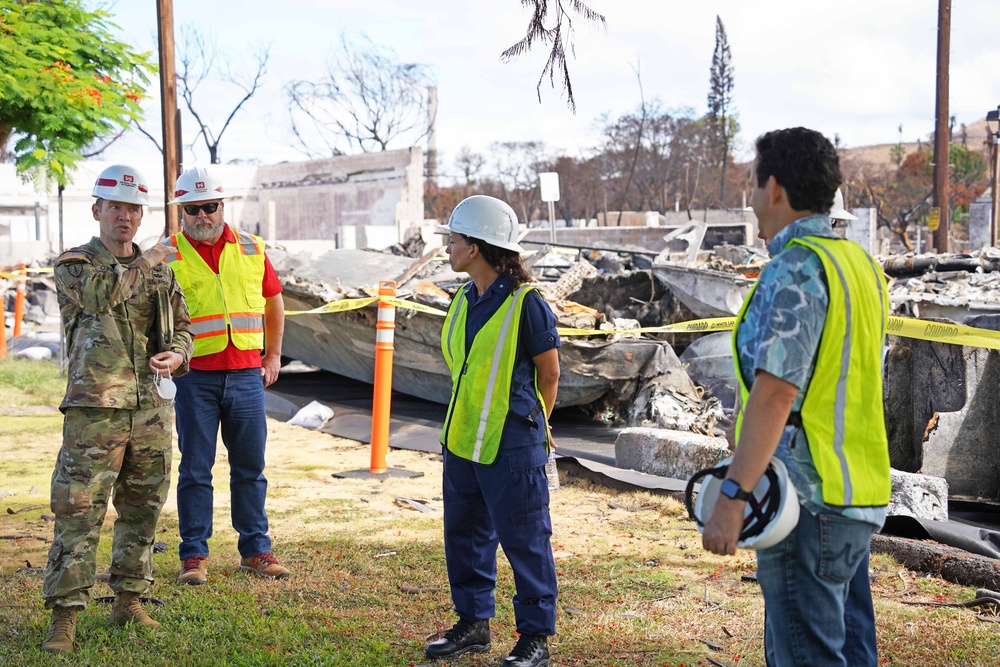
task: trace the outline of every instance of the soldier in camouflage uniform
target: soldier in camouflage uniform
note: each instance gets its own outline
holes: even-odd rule
[[[95,185],[93,215],[100,224],[100,236],[59,256],[55,274],[68,354],[68,386],[60,408],[64,415],[63,442],[52,477],[51,508],[56,518],[53,544],[49,552],[43,587],[45,606],[53,611],[52,622],[41,649],[55,653],[73,650],[76,614],[86,605],[96,572],[96,555],[100,534],[112,491],[116,511],[109,585],[116,594],[111,620],[120,626],[131,622],[154,628],[160,626],[142,609],[138,597],[152,585],[152,547],[156,523],[169,489],[172,439],[171,402],[159,396],[153,377],[185,373],[193,347],[188,309],[171,269],[162,261],[167,249],[157,244],[142,254],[132,241],[142,220],[143,205],[148,203],[144,178],[136,169],[116,164],[103,172]],[[171,310],[174,333],[167,349],[162,349],[156,324],[160,307]]]

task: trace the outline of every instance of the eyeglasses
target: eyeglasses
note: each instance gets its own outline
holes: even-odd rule
[[[184,211],[189,215],[194,216],[198,215],[199,211],[203,211],[207,214],[212,214],[216,212],[221,202],[208,202],[210,203],[198,204],[188,204],[183,206]]]

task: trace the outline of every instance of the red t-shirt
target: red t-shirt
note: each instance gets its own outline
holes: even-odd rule
[[[230,336],[227,348],[220,352],[191,358],[190,368],[205,371],[234,370],[261,367],[261,350],[241,350],[235,347]],[[223,234],[215,244],[194,240],[184,232],[186,237],[209,267],[218,275],[219,260],[226,243],[238,243],[237,237],[228,224],[225,224]],[[262,283],[262,294],[266,299],[282,293],[282,287],[275,271],[269,259],[265,253],[265,268]]]

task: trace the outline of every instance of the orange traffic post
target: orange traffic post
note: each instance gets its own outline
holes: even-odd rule
[[[395,306],[380,299],[396,297],[396,282],[389,280],[379,282],[375,353],[370,468],[334,473],[334,477],[347,478],[422,477],[422,472],[387,467],[387,459],[389,435],[395,324]]]
[[[25,264],[21,263],[17,277],[16,288],[16,294],[14,316],[13,336],[17,337],[21,335],[21,325],[24,313],[26,284],[26,273]]]
[[[386,473],[387,468],[387,460],[392,380],[392,371],[394,347],[395,307],[380,300],[378,306],[376,333],[371,445],[371,457],[370,472],[374,474]],[[380,281],[378,292],[379,298],[396,296],[395,281]]]
[[[6,339],[7,335],[6,324],[5,297],[6,285],[0,290],[0,359],[6,358],[7,354],[7,348]],[[0,282],[4,282],[2,278],[0,278]]]

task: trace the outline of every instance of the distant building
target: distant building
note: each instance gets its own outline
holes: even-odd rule
[[[423,232],[423,158],[420,147],[273,165],[211,165],[226,187],[226,222],[292,249],[319,252],[335,248],[384,248]],[[31,183],[24,183],[15,173],[14,164],[0,164],[0,265],[7,266],[21,262],[43,262],[59,253],[60,241],[58,196],[54,193],[36,193]],[[98,174],[111,163],[104,161],[82,162],[63,192],[63,249],[84,243],[99,232],[91,211],[91,189]],[[145,248],[161,237],[165,228],[163,167],[160,162],[140,161],[133,164],[149,179],[150,204],[136,239]]]

